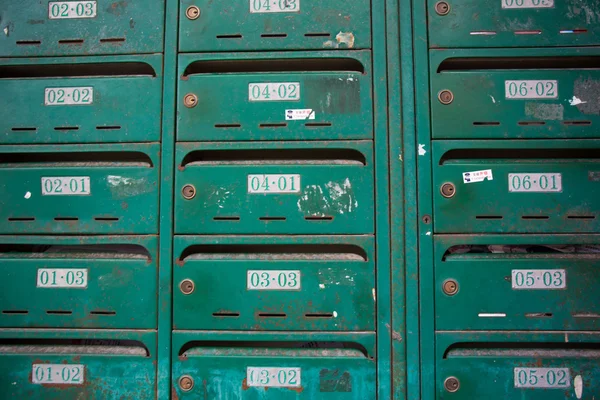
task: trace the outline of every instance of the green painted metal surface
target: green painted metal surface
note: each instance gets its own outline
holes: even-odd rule
[[[195,55],[181,55],[179,59],[179,71],[177,139],[181,141],[268,140],[362,139],[373,138],[373,114],[371,53],[365,50],[313,53],[305,52],[283,53],[279,52],[262,54],[254,53]],[[184,106],[184,97],[190,94],[197,95],[197,103],[192,109]],[[311,110],[305,115],[292,119],[289,110]],[[287,100],[275,100],[277,94]],[[252,86],[256,84],[269,84],[269,86]]]
[[[215,3],[209,0],[181,0],[179,11],[180,17],[179,50],[183,52],[206,51],[223,51],[328,49],[369,48],[371,44],[371,5],[369,0],[362,0],[349,4],[341,0],[334,0],[327,2],[303,2],[299,0],[277,1],[253,0],[231,4]],[[191,19],[186,16],[189,7],[197,7],[199,16],[195,19]]]
[[[0,238],[0,273],[3,277],[3,295],[0,299],[0,327],[93,328],[156,328],[156,309],[157,237],[69,237],[33,237],[16,237],[11,240]],[[62,278],[69,282],[65,275],[71,273],[71,287],[59,287]],[[45,272],[45,281],[39,276]],[[45,269],[59,269],[52,272]]]
[[[196,143],[178,144],[176,157],[178,168],[175,179],[175,232],[181,234],[201,233],[205,234],[232,233],[251,234],[267,233],[322,234],[356,234],[373,232],[373,175],[371,142],[366,141],[340,142],[270,142],[202,144]],[[250,175],[260,175],[277,174],[299,175],[299,183],[295,193],[249,193]],[[196,196],[189,200],[184,198],[182,192],[185,185],[194,185]],[[269,185],[276,178],[269,178]]]
[[[174,250],[177,257],[173,280],[174,329],[255,330],[374,331],[375,309],[375,275],[373,238],[369,237],[301,237],[268,237],[262,236],[244,237],[214,236],[206,237],[180,236],[175,238]],[[184,294],[179,285],[185,280],[191,280],[195,287],[192,293]],[[283,282],[285,288],[293,290],[274,289]],[[253,278],[256,285],[252,286]]]
[[[524,49],[520,50],[498,49],[494,50],[431,50],[431,98],[432,138],[437,139],[448,139],[561,138],[594,138],[598,136],[595,126],[600,122],[600,73],[598,69],[598,52],[594,49],[575,49],[571,51],[560,49]],[[510,94],[505,81],[531,81],[514,84],[513,93],[537,97],[540,92],[542,98],[507,98]],[[438,93],[443,90],[450,90],[454,96],[452,103],[445,105],[438,100]]]
[[[53,2],[31,2],[27,3],[17,0],[4,0],[0,6],[0,56],[18,57],[23,56],[46,56],[143,53],[162,52],[164,20],[164,0],[150,0],[96,1],[95,16],[91,5],[82,4],[84,10],[77,10],[77,2],[59,2],[55,5],[60,9],[52,9]],[[65,18],[65,15],[77,16],[82,15],[87,18]],[[61,18],[52,18],[58,14]]]
[[[431,47],[447,48],[456,47],[522,47],[545,46],[578,46],[597,45],[600,41],[599,18],[597,10],[600,6],[598,0],[570,0],[564,1],[542,0],[509,0],[495,1],[457,0],[449,1],[449,14],[441,15],[436,12],[437,0],[428,0],[427,5],[427,14]]]
[[[157,233],[159,144],[111,145],[9,146],[0,147],[0,194],[1,200],[0,222],[0,233],[6,234],[65,233],[90,233],[100,234],[115,233],[148,234]],[[51,195],[42,195],[42,191],[48,188],[41,185],[44,177],[49,178],[73,177],[79,185],[84,177],[89,177],[89,194],[71,195],[59,195],[57,179],[52,179]],[[70,185],[72,179],[67,179],[62,183]],[[62,192],[66,193],[67,187],[62,184]]]
[[[600,144],[598,140],[506,141],[437,141],[433,143],[434,223],[436,233],[464,233],[485,232],[489,233],[574,232],[594,232],[600,229],[598,221],[600,180],[597,166]],[[477,182],[465,182],[462,173],[491,170],[492,178]],[[441,192],[442,186],[448,183],[454,185],[453,196],[445,199]],[[517,186],[513,178],[509,179],[509,174],[520,174],[522,191],[508,191]],[[551,192],[533,192],[537,185],[543,188],[546,182],[550,188],[560,189],[562,180],[562,190]]]
[[[598,346],[599,334],[590,332],[566,333],[558,332],[546,333],[512,332],[476,332],[467,334],[453,333],[437,333],[436,352],[437,356],[436,399],[472,399],[476,398],[497,399],[541,399],[545,400],[566,399],[592,399],[600,390],[599,376],[600,368]],[[515,368],[528,368],[538,371],[542,368],[568,368],[570,379],[556,379],[570,386],[557,389],[529,388],[515,388]],[[451,376],[457,378],[460,385],[458,390],[452,393],[444,390],[444,381]],[[530,378],[530,382],[535,382],[535,378]]]
[[[144,56],[91,57],[87,58],[0,59],[0,90],[11,100],[4,103],[0,120],[0,143],[79,143],[160,141],[160,109],[162,97],[162,57],[158,55]],[[86,104],[69,104],[75,96],[86,100]],[[64,88],[79,88],[77,93]],[[53,89],[52,95],[46,93],[48,89]]]

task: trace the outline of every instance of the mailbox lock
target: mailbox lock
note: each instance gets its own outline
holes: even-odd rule
[[[184,95],[184,105],[189,108],[192,108],[196,106],[198,101],[198,99],[196,95],[192,93],[191,93]]]
[[[458,284],[456,280],[452,279],[447,279],[443,284],[443,288],[442,286],[443,292],[447,295],[452,296],[458,292]]]
[[[184,279],[184,280],[180,282],[179,286],[182,293],[186,295],[190,294],[194,291],[195,287],[195,286],[192,280],[188,279]]]
[[[444,382],[444,386],[447,391],[452,393],[458,391],[460,387],[460,384],[458,379],[454,377],[448,377]]]
[[[178,383],[181,389],[181,390],[186,391],[186,392],[191,390],[194,386],[194,382],[191,376],[186,375],[179,377]]]
[[[195,20],[195,19],[199,18],[200,14],[200,9],[196,6],[189,6],[186,10],[186,17],[191,20]]]
[[[444,183],[441,187],[440,189],[442,196],[446,198],[450,198],[454,196],[455,194],[455,188],[454,184],[450,183]]]
[[[449,13],[450,9],[450,4],[445,1],[440,1],[435,4],[435,10],[438,15],[443,16],[447,15]]]
[[[445,105],[452,103],[454,98],[453,93],[449,90],[441,90],[438,94],[438,98],[441,103]]]
[[[190,200],[194,198],[196,194],[196,190],[194,186],[190,184],[187,184],[183,186],[182,191],[182,195],[186,200]]]

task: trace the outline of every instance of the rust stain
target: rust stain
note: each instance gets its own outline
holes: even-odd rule
[[[179,400],[179,399],[175,386],[172,386],[171,395],[171,399],[174,400]]]
[[[249,387],[247,384],[247,378],[244,378],[242,382],[242,390],[246,391],[247,389],[248,391]]]

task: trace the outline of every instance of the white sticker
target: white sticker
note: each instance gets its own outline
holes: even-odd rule
[[[88,273],[88,269],[49,269],[39,268],[37,275],[37,282],[36,287],[41,288],[78,288],[83,289],[87,288]]]
[[[286,109],[285,112],[285,119],[288,120],[314,120],[315,118],[315,111],[312,109]]]
[[[463,175],[463,182],[466,183],[471,183],[480,182],[486,180],[486,179],[490,181],[493,180],[493,176],[491,168],[487,170],[484,170],[468,172],[464,172]]]
[[[301,290],[301,274],[299,270],[247,270],[247,290]]]
[[[45,88],[45,99],[44,101],[46,106],[75,105],[88,105],[93,104],[94,94],[93,87],[58,87],[54,88]]]
[[[532,388],[559,389],[568,388],[571,386],[570,379],[570,372],[568,368],[514,368],[514,388]]]
[[[300,174],[266,174],[264,175],[247,175],[248,193],[254,193],[269,194],[282,193],[286,194],[293,193],[300,193]]]
[[[248,83],[248,98],[250,102],[267,101],[300,101],[300,82],[270,82],[268,83]]]
[[[514,174],[508,174],[508,186],[509,192],[562,192],[562,175],[559,173],[516,173]]]
[[[566,271],[563,269],[556,269],[554,270],[512,270],[511,276],[512,289],[520,290],[543,289],[547,290],[558,289],[566,289]]]
[[[62,2],[49,2],[48,15],[48,19],[67,19],[90,18],[96,17],[97,11],[97,1],[64,1]]]
[[[85,370],[84,365],[78,364],[33,364],[31,377],[33,384],[58,384],[81,385],[85,382]]]
[[[249,0],[250,13],[270,13],[293,12],[300,12],[300,0]]]
[[[554,80],[508,80],[505,83],[505,95],[506,99],[554,99],[558,97],[558,82]]]
[[[82,176],[78,177],[41,177],[42,195],[90,195],[90,177]]]
[[[246,382],[249,387],[301,387],[301,368],[265,367],[247,367],[247,373]]]
[[[554,8],[554,0],[501,0],[502,4],[502,9],[517,9],[538,8]]]

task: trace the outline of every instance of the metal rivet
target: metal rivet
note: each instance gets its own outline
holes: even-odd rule
[[[457,281],[453,279],[448,279],[443,283],[443,287],[442,288],[445,294],[451,296],[457,293],[458,291],[458,286],[459,288]]]
[[[183,294],[187,295],[191,294],[194,290],[195,286],[192,280],[188,279],[184,279],[179,285],[180,289]]]
[[[195,19],[199,18],[200,14],[200,9],[196,6],[189,6],[186,10],[186,17],[191,20],[195,20]]]
[[[422,218],[422,222],[426,224],[430,224],[431,222],[431,216],[427,215],[424,215]]]
[[[455,392],[459,390],[460,386],[459,380],[457,378],[453,377],[448,377],[444,382],[444,386],[447,391],[450,392]]]
[[[194,385],[194,381],[191,376],[185,375],[181,377],[180,376],[178,383],[181,389],[181,390],[186,391],[186,392],[191,390],[192,389]]]
[[[191,93],[184,95],[184,105],[189,108],[192,108],[196,106],[198,101],[198,99],[196,95],[192,93]]]
[[[196,194],[196,190],[194,186],[190,184],[187,184],[183,186],[182,191],[182,195],[185,199],[189,200],[194,198]]]
[[[450,11],[450,4],[445,1],[440,1],[435,4],[435,9],[436,13],[442,16],[447,15]]]
[[[441,186],[440,190],[443,197],[450,198],[454,196],[456,191],[455,188],[454,184],[450,183],[445,183]]]
[[[438,94],[438,98],[441,103],[445,105],[451,104],[454,98],[453,93],[449,90],[441,90]]]

